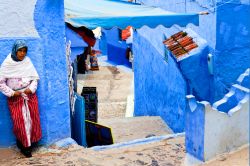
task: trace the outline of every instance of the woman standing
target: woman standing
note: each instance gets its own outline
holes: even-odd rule
[[[17,40],[13,46],[12,51],[7,57],[2,64],[0,68],[0,91],[8,97],[8,105],[13,124],[13,131],[16,137],[17,141],[17,145],[20,149],[22,154],[28,157],[32,157],[31,151],[31,147],[33,143],[37,143],[41,139],[42,133],[41,134],[40,120],[38,106],[38,102],[36,93],[37,85],[39,78],[38,74],[31,61],[29,57],[26,56],[28,48],[24,40]]]

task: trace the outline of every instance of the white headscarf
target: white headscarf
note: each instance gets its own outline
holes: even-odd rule
[[[9,78],[23,78],[31,80],[38,80],[39,78],[39,76],[29,57],[26,56],[22,61],[15,61],[11,58],[11,54],[9,54],[6,58],[2,64],[0,68],[0,77]]]

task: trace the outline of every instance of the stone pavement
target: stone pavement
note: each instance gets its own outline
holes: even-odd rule
[[[67,148],[63,148],[51,147],[47,148],[43,147],[34,152],[32,158],[25,158],[20,154],[16,148],[8,149],[0,149],[0,166],[25,166],[29,165],[36,166],[45,166],[49,165],[54,166],[185,166],[185,155],[184,136],[179,137],[166,139],[160,141],[144,144],[127,147],[116,148],[108,149],[101,151],[96,151],[92,149],[88,149],[77,145],[71,146]],[[224,154],[219,156],[213,160],[201,165],[208,166],[249,166],[249,146],[246,146],[236,151],[229,154]]]
[[[145,165],[152,166],[176,166],[180,165],[184,159],[185,155],[184,142],[184,137],[179,137],[172,139],[167,139],[152,143],[140,145],[136,145],[131,147],[127,147],[117,148],[100,151],[96,151],[89,149],[83,148],[79,146],[75,146],[64,149],[56,149],[48,151],[44,153],[38,150],[38,151],[34,153],[32,158],[25,158],[17,152],[11,152],[16,154],[11,157],[12,158],[0,159],[0,166],[21,165],[31,165],[35,166],[42,165],[56,165],[61,166],[65,165],[70,166],[109,166],[141,166]]]

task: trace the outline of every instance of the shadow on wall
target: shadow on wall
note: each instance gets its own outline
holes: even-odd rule
[[[178,63],[180,70],[184,77],[187,82],[188,90],[187,94],[191,94],[195,95],[196,99],[200,101],[203,100],[211,102],[213,101],[213,86],[212,88],[213,77],[210,73],[208,69],[208,54],[210,53],[210,49],[206,40],[202,38],[197,34],[193,31],[188,28],[183,30],[186,32],[195,42],[198,46],[199,47],[195,48],[190,52],[182,57],[179,58],[181,58]]]
[[[250,83],[249,81],[250,79],[249,73],[249,69],[248,69],[242,74],[241,74],[237,81],[239,83],[234,85],[233,85],[228,93],[220,100],[214,103],[213,106],[216,109],[222,112],[228,113],[229,115],[229,111],[238,105],[239,101],[243,100],[245,97],[245,93],[249,92],[249,87],[250,85],[245,83]],[[247,87],[244,87],[244,85],[247,85]]]

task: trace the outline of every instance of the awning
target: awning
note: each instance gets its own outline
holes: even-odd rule
[[[109,29],[113,27],[118,27],[124,29],[129,25],[135,28],[139,28],[145,25],[149,27],[153,28],[159,25],[162,25],[166,27],[170,27],[175,24],[181,26],[185,26],[190,23],[197,25],[199,24],[199,13],[175,13],[163,10],[163,9],[125,2],[121,0],[64,0],[65,4],[65,21],[76,27],[84,26],[90,29],[94,29],[97,27],[102,27],[106,29]]]

